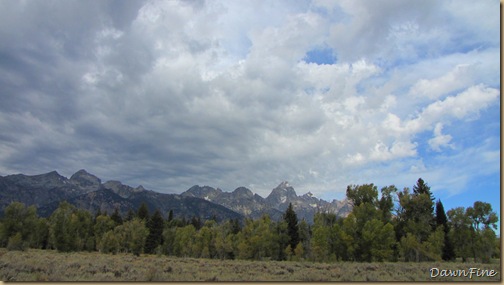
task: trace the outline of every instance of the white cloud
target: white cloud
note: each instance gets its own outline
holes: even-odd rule
[[[419,81],[411,88],[410,92],[412,96],[424,96],[430,99],[436,99],[441,96],[464,87],[468,87],[471,83],[471,78],[468,73],[471,66],[465,64],[463,65],[458,65],[452,70],[446,74],[439,78],[434,79],[430,80],[423,79]]]
[[[442,133],[442,129],[443,125],[441,123],[437,123],[434,129],[434,137],[428,141],[429,144],[432,150],[439,152],[441,151],[441,147],[454,147],[450,144],[449,144],[452,139],[452,135],[443,135]]]

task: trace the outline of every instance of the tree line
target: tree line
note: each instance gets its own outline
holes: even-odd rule
[[[158,209],[152,215],[143,203],[136,212],[130,210],[126,216],[121,216],[116,209],[111,215],[99,212],[94,215],[63,201],[49,218],[38,217],[35,206],[27,206],[15,201],[5,208],[3,217],[0,223],[0,245],[10,250],[24,250],[28,248],[52,249],[64,252],[75,251],[98,251],[103,253],[162,254],[173,256],[203,258],[263,260],[301,260],[327,262],[344,261],[372,262],[377,261],[452,261],[459,257],[465,262],[470,258],[479,262],[489,262],[491,258],[500,258],[500,238],[494,233],[498,220],[489,203],[478,201],[470,208],[458,207],[445,212],[442,202],[435,200],[430,188],[422,179],[418,180],[412,191],[407,187],[400,191],[393,185],[382,188],[380,196],[376,185],[370,184],[347,186],[346,197],[353,206],[351,213],[346,217],[339,217],[332,213],[317,213],[312,224],[303,219],[299,221],[292,205],[288,207],[280,221],[273,221],[267,214],[258,219],[230,220],[218,223],[214,219],[203,221],[197,217],[190,219],[174,217],[173,211],[168,212],[166,220]]]

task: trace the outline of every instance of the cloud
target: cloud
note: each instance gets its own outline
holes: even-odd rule
[[[441,123],[437,123],[434,129],[434,137],[428,141],[429,144],[432,150],[439,152],[441,151],[441,147],[454,147],[448,143],[452,140],[452,136],[448,135],[443,135],[442,132],[442,127],[443,127]]]
[[[25,2],[1,4],[0,21],[0,171],[2,175],[18,172],[39,173],[56,169],[68,176],[82,167],[106,180],[113,179],[163,192],[181,192],[195,184],[206,184],[230,191],[243,185],[264,196],[281,181],[289,180],[300,193],[311,191],[317,195],[340,195],[348,184],[373,182],[411,185],[420,175],[438,170],[431,162],[444,155],[454,155],[482,145],[463,145],[447,126],[494,121],[486,111],[499,104],[499,43],[491,36],[499,29],[492,27],[499,15],[489,3],[468,3],[479,15],[469,17],[466,8],[451,7],[452,3],[426,1],[413,4],[390,1],[363,5],[358,1],[327,2],[323,1],[237,3],[233,1],[212,2],[154,1],[77,3],[53,1],[48,4]],[[327,61],[308,62],[307,54],[315,50],[330,51],[334,57]],[[496,148],[486,147],[486,159],[495,154]],[[460,171],[460,176],[470,180],[473,174]],[[449,173],[450,163],[445,163],[441,173]],[[483,138],[493,137],[493,133],[477,133]],[[426,141],[419,139],[426,133],[430,135]]]
[[[437,101],[427,106],[421,113],[418,118],[407,123],[407,127],[412,130],[420,129],[425,126],[429,125],[434,121],[444,118],[453,117],[457,119],[462,119],[471,116],[470,118],[475,118],[481,109],[487,108],[492,102],[496,102],[499,96],[499,91],[495,89],[486,87],[481,85],[477,85],[469,88],[463,92],[454,96],[450,96],[441,101]]]
[[[411,88],[410,92],[412,96],[424,96],[430,99],[436,99],[443,95],[447,94],[458,89],[465,87],[471,82],[471,78],[468,73],[470,66],[466,65],[458,65],[452,70],[446,74],[439,78],[434,79],[430,80],[423,79],[419,81]]]

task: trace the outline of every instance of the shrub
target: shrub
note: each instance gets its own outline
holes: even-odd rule
[[[10,237],[8,241],[7,248],[9,250],[16,250],[23,251],[26,249],[27,245],[25,241],[23,241],[22,236],[20,232],[17,232],[16,234]]]

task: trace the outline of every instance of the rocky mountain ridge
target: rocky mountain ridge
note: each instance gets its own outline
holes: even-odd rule
[[[65,200],[79,208],[88,210],[93,213],[98,211],[111,213],[116,207],[124,216],[131,208],[134,212],[142,203],[146,203],[152,213],[157,208],[165,215],[172,209],[176,216],[192,217],[197,216],[206,219],[214,217],[220,220],[230,219],[257,218],[266,213],[274,220],[281,219],[289,203],[291,202],[300,219],[304,218],[310,223],[317,211],[332,212],[345,217],[351,210],[350,206],[345,200],[328,202],[317,198],[308,193],[298,197],[294,189],[286,180],[272,190],[269,196],[264,198],[245,187],[239,187],[230,193],[217,188],[196,185],[179,194],[165,194],[145,189],[141,185],[135,188],[113,180],[104,183],[97,177],[82,169],[73,174],[69,179],[53,171],[45,174],[35,175],[18,174],[5,176],[0,176],[0,211],[13,201],[18,201],[28,205],[36,205],[41,216],[49,216],[58,206],[61,201]]]
[[[240,187],[231,192],[225,192],[218,188],[217,189],[207,186],[200,187],[197,184],[181,194],[183,196],[187,196],[201,198],[224,206],[245,216],[253,218],[258,218],[264,213],[268,213],[272,219],[280,219],[290,203],[292,203],[293,207],[296,212],[299,219],[304,219],[311,222],[316,212],[329,212],[345,217],[351,210],[350,204],[345,200],[342,201],[334,200],[330,202],[314,197],[310,192],[300,196],[297,195],[293,187],[287,181],[283,181],[265,198],[253,193],[250,189],[244,187]]]

